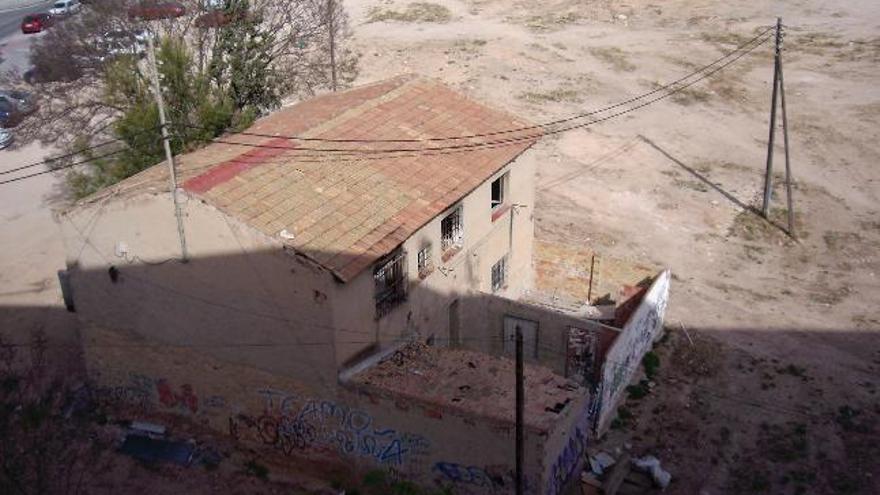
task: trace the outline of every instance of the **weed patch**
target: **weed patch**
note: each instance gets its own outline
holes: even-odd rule
[[[413,23],[444,23],[448,22],[452,19],[452,15],[450,11],[447,7],[437,4],[428,2],[416,2],[408,4],[403,10],[397,10],[390,8],[375,6],[370,9],[367,16],[367,22],[386,22],[390,21],[394,22]]]
[[[624,72],[631,72],[636,70],[636,65],[630,62],[627,53],[617,47],[591,47],[589,50],[590,54],[611,66],[614,70]]]
[[[520,94],[520,98],[532,102],[540,103],[557,102],[580,102],[579,92],[577,90],[565,88],[558,88],[547,92],[528,92]]]

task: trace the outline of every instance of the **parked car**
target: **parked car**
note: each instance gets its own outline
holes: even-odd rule
[[[21,121],[22,117],[16,110],[14,105],[5,101],[0,101],[0,127],[6,128],[15,126]]]
[[[50,9],[49,12],[52,16],[67,16],[79,12],[82,6],[79,0],[57,0]]]
[[[25,91],[15,90],[0,90],[0,102],[6,103],[12,106],[16,112],[23,116],[28,115],[36,111],[37,106],[31,93]]]
[[[53,17],[47,13],[37,13],[35,14],[31,14],[24,17],[21,26],[22,33],[26,34],[37,33],[53,25],[54,21]]]
[[[12,132],[4,128],[0,128],[0,149],[4,149],[10,145],[13,141],[13,136]]]
[[[186,9],[182,4],[175,2],[143,1],[137,5],[133,6],[127,11],[130,18],[138,18],[144,20],[154,20],[181,17],[186,13]]]

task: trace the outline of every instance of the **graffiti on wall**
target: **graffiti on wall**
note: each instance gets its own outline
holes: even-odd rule
[[[121,385],[94,388],[95,399],[100,403],[106,403],[123,404],[145,409],[157,404],[165,408],[178,410],[184,412],[196,413],[199,409],[199,399],[193,386],[187,383],[176,386],[167,379],[163,378],[155,379],[145,375],[136,373],[130,373],[127,382]],[[213,405],[223,401],[222,397],[212,396],[210,403]]]
[[[636,310],[625,325],[606,356],[602,374],[602,380],[599,386],[599,415],[596,429],[601,432],[607,427],[618,402],[641,361],[662,329],[669,294],[670,272],[666,269],[654,281]]]
[[[257,417],[241,414],[229,418],[229,434],[239,440],[246,432],[267,445],[271,445],[288,455],[307,449],[329,450],[345,456],[368,457],[380,465],[401,466],[425,454],[430,444],[422,435],[407,433],[388,428],[382,428],[375,424],[372,416],[367,412],[328,400],[305,398],[275,390],[264,389],[257,392],[264,398],[264,412]]]
[[[436,462],[432,468],[437,484],[443,486],[451,485],[461,490],[473,489],[482,493],[509,493],[515,488],[515,473],[509,465],[494,465],[482,466],[465,465],[453,462]],[[534,487],[528,478],[524,476],[524,492],[529,493],[534,493]]]
[[[546,495],[557,495],[563,493],[565,488],[578,472],[584,459],[588,444],[592,419],[592,401],[587,401],[582,411],[578,412],[577,418],[569,433],[569,437],[551,466],[546,485]]]
[[[574,327],[569,327],[566,355],[566,377],[570,378],[582,385],[592,382],[594,378],[593,373],[594,368],[597,343],[597,337],[593,331],[586,329]]]

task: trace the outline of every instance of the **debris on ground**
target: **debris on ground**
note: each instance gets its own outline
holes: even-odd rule
[[[192,459],[193,453],[195,449],[191,443],[179,441],[164,440],[135,434],[128,434],[120,448],[121,452],[130,456],[146,462],[155,462],[159,461],[170,462],[184,466],[188,466]]]
[[[671,480],[671,474],[667,471],[663,470],[660,465],[660,461],[656,457],[648,455],[642,458],[635,459],[631,462],[635,467],[651,475],[655,485],[660,488],[663,489],[667,488]]]
[[[656,457],[648,455],[640,458],[632,459],[627,451],[622,453],[617,449],[618,458],[604,451],[590,451],[587,455],[588,467],[581,474],[581,495],[640,495],[655,493],[659,490],[665,490],[671,482],[671,474],[660,467],[660,461]]]

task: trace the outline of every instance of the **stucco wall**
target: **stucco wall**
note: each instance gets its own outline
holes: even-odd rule
[[[176,225],[169,195],[146,195],[114,200],[81,208],[59,219],[66,245],[75,303],[80,318],[107,327],[128,331],[162,347],[190,347],[232,363],[247,364],[269,372],[291,375],[303,381],[332,387],[336,379],[333,351],[332,312],[332,277],[309,263],[284,252],[276,243],[220,214],[217,210],[191,198],[186,205],[186,237],[191,261],[184,264],[176,261],[180,252]],[[115,283],[107,271],[111,265],[118,271]],[[126,252],[118,252],[122,242]]]
[[[515,434],[513,425],[476,417],[458,410],[410,400],[351,385],[332,394],[316,390],[295,378],[266,372],[254,366],[230,363],[190,348],[157,348],[132,333],[87,326],[82,335],[91,344],[84,349],[97,401],[119,407],[120,416],[142,419],[157,417],[155,413],[171,413],[187,416],[262,452],[261,462],[270,465],[272,472],[282,472],[285,466],[324,468],[329,464],[360,472],[378,468],[394,472],[429,487],[452,487],[457,495],[512,494],[515,468]],[[526,427],[526,494],[541,495],[558,493],[560,473],[571,471],[571,463],[582,457],[583,438],[578,425],[589,399],[586,394],[563,410],[553,431],[545,432]]]
[[[651,348],[655,340],[661,335],[670,286],[671,274],[669,270],[665,270],[656,278],[638,306],[623,328],[619,337],[608,351],[603,364],[599,393],[597,397],[599,412],[595,430],[602,435],[608,428],[617,410],[617,406],[622,399],[626,387],[638,370],[643,357]]]
[[[534,232],[534,183],[535,159],[533,153],[526,151],[522,156],[502,169],[461,200],[464,234],[462,249],[449,259],[443,261],[441,249],[441,220],[447,214],[439,215],[404,242],[402,247],[407,253],[407,270],[410,282],[407,301],[379,320],[375,319],[373,270],[367,270],[347,284],[338,286],[336,300],[347,302],[335,306],[334,323],[344,330],[345,338],[339,337],[339,341],[377,338],[386,343],[416,334],[425,339],[433,335],[438,346],[449,343],[449,304],[476,291],[491,291],[491,267],[509,251],[508,286],[498,294],[515,297],[533,285],[532,259]],[[510,208],[493,221],[491,207],[491,182],[507,173],[509,182],[504,202],[508,205],[518,204],[518,208]],[[431,245],[434,270],[424,279],[418,278],[418,252],[426,243]],[[363,348],[356,345],[339,345],[337,349],[337,361],[343,364]],[[462,318],[462,340],[473,338],[468,323]]]
[[[591,320],[571,316],[539,306],[503,298],[499,298],[484,294],[477,294],[463,300],[463,318],[470,333],[477,338],[464,343],[465,347],[495,355],[505,355],[504,344],[504,317],[511,316],[538,323],[538,356],[525,356],[527,361],[543,365],[564,376],[566,372],[566,357],[569,329],[573,327],[584,329],[595,335],[597,341],[596,364],[600,366],[607,351],[619,334],[619,330],[603,325]]]

